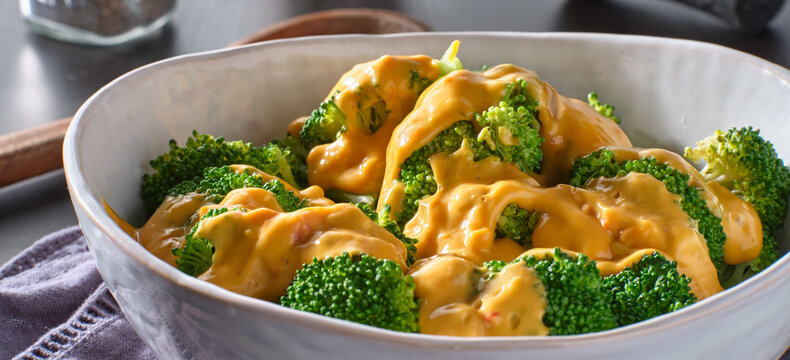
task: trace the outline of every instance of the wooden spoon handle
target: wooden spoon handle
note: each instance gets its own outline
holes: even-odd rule
[[[13,133],[0,136],[0,187],[44,173],[62,167],[63,162],[62,155],[62,149],[64,136],[72,118],[65,118],[55,122]]]
[[[317,12],[282,21],[262,29],[251,36],[232,43],[230,46],[244,45],[269,40],[314,35],[357,33],[362,34],[374,34],[403,32],[430,31],[427,26],[402,14],[390,11],[369,9],[345,9]],[[15,133],[0,136],[0,187],[57,169],[62,167],[62,146],[65,133],[72,118],[65,118],[58,121]]]

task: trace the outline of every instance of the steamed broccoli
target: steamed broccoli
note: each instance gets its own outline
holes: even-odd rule
[[[459,149],[465,139],[473,152],[475,162],[493,155],[505,162],[513,163],[525,172],[538,171],[542,160],[542,152],[540,147],[544,139],[539,136],[540,125],[537,119],[537,102],[531,98],[527,90],[527,81],[518,80],[506,85],[504,95],[498,104],[475,116],[475,122],[483,129],[478,133],[475,129],[475,125],[469,121],[459,121],[439,133],[429,142],[411,154],[401,165],[399,180],[405,185],[405,195],[401,210],[396,216],[398,224],[402,226],[416,214],[419,202],[422,198],[435,194],[437,187],[428,159],[436,153],[451,153]]]
[[[541,217],[541,213],[534,211],[530,211],[519,207],[514,203],[509,203],[499,216],[496,229],[496,234],[497,238],[508,238],[527,248],[531,248],[531,236]]]
[[[205,220],[225,213],[230,210],[226,208],[213,208],[208,210],[192,228],[190,232],[186,235],[183,248],[176,248],[172,249],[172,253],[176,258],[175,262],[177,269],[191,276],[196,277],[208,270],[212,264],[212,259],[215,249],[211,241],[208,238],[194,237],[200,226]]]
[[[286,189],[283,183],[276,179],[273,179],[262,185],[262,188],[274,194],[277,201],[281,207],[286,212],[292,212],[304,208],[308,206],[307,201],[294,194],[294,192]]]
[[[733,194],[752,205],[759,217],[763,227],[763,245],[761,251],[756,259],[731,267],[722,285],[730,287],[768,267],[780,257],[773,232],[782,227],[786,213],[787,203],[787,196],[790,191],[790,173],[776,153],[771,143],[764,140],[759,134],[759,130],[747,128],[732,128],[726,132],[718,131],[711,136],[698,142],[694,148],[686,148],[685,157],[696,162],[707,162],[701,173],[707,181],[714,181],[731,190]]]
[[[433,81],[430,78],[421,76],[420,73],[415,70],[411,70],[409,77],[409,87],[416,89],[418,93],[422,93],[427,87],[431,85]]]
[[[657,252],[643,256],[640,261],[618,273],[605,277],[603,283],[603,290],[614,295],[611,307],[619,326],[623,326],[675,311],[696,302],[696,297],[691,291],[689,285],[691,279],[677,272],[677,262],[668,260]]]
[[[787,196],[790,191],[790,173],[776,153],[771,143],[764,140],[757,130],[748,127],[739,129],[733,128],[726,132],[718,131],[713,135],[698,142],[694,148],[686,148],[685,157],[696,162],[707,162],[701,173],[707,181],[714,181],[731,190],[735,195],[748,202],[756,209],[764,228],[770,231],[781,229],[785,217],[787,205]]]
[[[523,80],[518,80],[507,85],[505,95],[498,104],[475,116],[475,120],[482,128],[476,138],[495,156],[506,162],[515,164],[524,172],[539,171],[543,156],[540,147],[544,140],[539,134],[540,124],[537,119],[537,108],[538,102],[531,97],[527,90],[527,82]]]
[[[416,247],[417,239],[407,237],[390,217],[391,208],[389,205],[385,205],[380,213],[376,213],[368,204],[362,203],[355,203],[356,206],[367,216],[372,220],[391,233],[403,243],[407,250],[407,257],[406,262],[407,266],[411,266],[414,262],[414,256],[416,252]]]
[[[312,112],[305,122],[300,131],[300,137],[302,141],[308,149],[318,145],[332,142],[337,139],[340,134],[346,131],[346,117],[342,110],[334,102],[335,95],[334,94],[320,104],[318,108]]]
[[[620,118],[613,113],[615,109],[614,106],[607,104],[602,105],[599,100],[596,92],[590,92],[588,95],[588,103],[598,112],[602,115],[611,119],[619,125],[621,121]]]
[[[668,191],[679,196],[681,209],[692,219],[696,220],[698,229],[706,241],[710,258],[721,277],[725,265],[723,248],[726,237],[720,218],[711,213],[701,195],[702,190],[689,185],[689,175],[684,174],[673,168],[668,164],[660,163],[653,157],[635,160],[616,162],[612,151],[604,148],[597,150],[590,154],[575,160],[572,169],[570,185],[580,187],[588,183],[591,179],[601,177],[612,178],[622,176],[632,172],[647,174],[663,182]]]
[[[223,166],[221,167],[209,167],[204,169],[202,175],[190,180],[183,181],[170,189],[168,195],[173,196],[182,195],[190,193],[199,193],[209,195],[208,200],[215,203],[219,203],[229,192],[235,189],[252,187],[257,188],[262,188],[264,184],[261,176],[250,171],[239,173],[234,172],[229,166]]]
[[[437,134],[432,140],[410,155],[401,166],[400,175],[400,180],[405,186],[405,196],[402,209],[396,216],[397,222],[401,226],[414,216],[417,210],[419,200],[423,198],[434,194],[437,190],[437,184],[428,160],[433,155],[439,153],[451,153],[459,149],[466,138],[469,145],[475,145],[474,137],[475,131],[473,124],[467,121],[459,121]],[[475,153],[484,153],[482,147],[478,143],[477,150],[473,149]]]
[[[515,262],[522,262],[526,266],[534,269],[544,286],[546,293],[546,310],[543,317],[544,325],[548,327],[551,335],[566,335],[590,333],[615,328],[617,323],[610,307],[611,299],[611,294],[603,289],[603,280],[595,262],[588,259],[585,255],[580,253],[574,258],[562,252],[559,248],[555,248],[550,256],[540,260],[531,255],[517,259]],[[489,270],[495,270],[504,267],[502,262],[488,262]]]
[[[320,260],[314,258],[312,263],[304,265],[303,269],[299,270],[285,294],[281,298],[281,304],[291,308],[386,329],[405,332],[418,332],[418,304],[414,296],[414,283],[411,277],[403,274],[399,265],[394,261],[377,259],[365,254],[344,254]]]
[[[172,188],[183,181],[192,179],[203,174],[204,169],[211,167],[217,167],[235,164],[244,164],[253,166],[267,173],[281,178],[296,187],[305,182],[306,178],[297,177],[296,174],[306,174],[306,166],[302,158],[292,153],[288,147],[280,144],[273,143],[259,147],[240,141],[226,142],[223,137],[216,138],[210,135],[203,134],[193,131],[192,137],[188,138],[184,147],[179,147],[175,140],[169,140],[170,151],[149,162],[155,173],[144,175],[141,187],[142,198],[148,211],[153,212],[163,201]]]

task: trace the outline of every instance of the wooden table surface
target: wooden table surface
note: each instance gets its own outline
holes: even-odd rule
[[[256,0],[182,0],[177,5],[170,23],[156,37],[135,44],[103,48],[64,43],[37,35],[28,30],[19,16],[17,1],[8,0],[0,2],[0,120],[0,135],[44,124],[72,115],[87,98],[105,84],[122,74],[147,63],[176,55],[220,48],[274,22],[309,12],[342,7],[366,7],[383,8],[403,12],[427,24],[438,31],[489,30],[542,32],[595,32],[650,35],[706,41],[738,49],[790,68],[790,5],[785,5],[767,30],[756,34],[744,33],[705,13],[668,0],[511,0],[481,1],[467,0],[298,1]],[[68,196],[62,170],[50,173],[0,189],[0,263],[3,263],[43,235],[77,222]]]

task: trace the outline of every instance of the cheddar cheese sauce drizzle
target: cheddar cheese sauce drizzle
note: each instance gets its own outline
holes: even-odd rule
[[[540,80],[535,72],[511,64],[502,64],[480,73],[463,70],[456,71],[438,80],[421,95],[412,111],[394,131],[389,142],[386,167],[379,205],[389,204],[397,213],[405,194],[399,182],[400,166],[412,153],[427,143],[439,133],[459,121],[472,121],[475,115],[498,103],[504,94],[506,85],[517,80],[527,80],[530,95],[538,101],[538,118],[541,123],[540,134],[545,140],[541,147],[544,158],[540,176],[535,179],[543,185],[553,185],[567,179],[573,160],[581,154],[586,154],[604,145],[631,146],[629,139],[613,121],[599,114],[586,103],[561,96],[548,84]]]
[[[327,98],[334,97],[335,104],[342,110],[348,122],[346,128],[336,141],[314,147],[307,157],[309,183],[327,189],[337,189],[356,194],[379,193],[385,168],[386,147],[393,130],[412,109],[421,89],[409,80],[413,71],[426,79],[436,79],[439,75],[437,61],[425,55],[409,56],[392,56],[386,55],[376,60],[356,65],[339,80]],[[387,114],[380,128],[372,134],[355,120],[359,118],[359,110],[369,107],[379,101],[384,101]],[[289,127],[289,132],[297,137],[305,119],[301,118],[294,121]]]

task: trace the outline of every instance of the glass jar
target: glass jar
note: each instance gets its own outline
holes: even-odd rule
[[[29,27],[36,32],[61,40],[92,45],[114,45],[145,37],[159,30],[169,19],[176,0],[20,0],[20,11]]]

